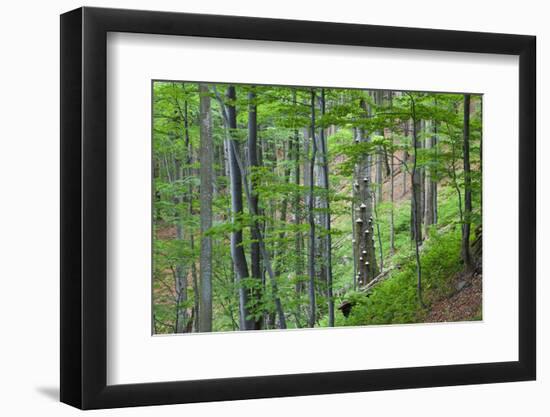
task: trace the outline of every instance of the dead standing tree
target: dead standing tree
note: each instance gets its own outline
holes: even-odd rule
[[[378,275],[378,266],[376,260],[374,238],[373,215],[371,177],[371,166],[372,156],[366,151],[354,168],[355,176],[353,185],[355,200],[353,217],[355,225],[354,250],[355,252],[357,281],[360,286],[368,284],[372,279]],[[356,144],[361,145],[370,142],[370,137],[367,135],[365,127],[359,129],[360,134],[356,139]],[[368,115],[368,108],[366,103],[363,99],[359,102],[365,119]]]

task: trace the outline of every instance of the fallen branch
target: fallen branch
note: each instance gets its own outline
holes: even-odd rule
[[[390,274],[396,267],[395,265],[394,267],[387,269],[378,275],[366,285],[362,287],[358,288],[360,292],[365,292],[369,290],[376,285],[381,282],[388,278]]]
[[[357,291],[364,292],[368,290],[378,283],[388,278],[390,273],[394,270],[400,268],[400,265],[396,265],[387,269],[378,275],[366,285],[362,287],[359,287]],[[338,291],[335,295],[336,296],[340,297],[352,288],[352,284],[347,284]]]

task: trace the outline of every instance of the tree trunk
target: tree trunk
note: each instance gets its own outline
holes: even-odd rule
[[[280,329],[286,329],[286,320],[280,299],[278,295],[278,288],[276,278],[272,268],[269,254],[266,249],[262,234],[257,220],[253,220],[252,227],[256,229],[261,257],[262,257],[265,269],[270,278],[271,284],[271,288],[276,308],[277,313],[279,316]],[[241,161],[239,154],[237,150],[235,141],[231,141],[230,144],[233,155],[235,155],[236,169],[238,169],[244,181],[244,189],[247,200],[249,211],[253,219],[257,219],[257,215],[251,203],[251,197],[253,190],[250,189],[247,181],[245,168]]]
[[[421,225],[422,211],[422,188],[421,171],[417,164],[417,154],[420,147],[420,141],[418,137],[418,133],[419,123],[413,117],[412,124],[413,163],[414,168],[411,174],[411,182],[412,186],[411,195],[411,239],[420,245],[422,241],[422,229]]]
[[[357,263],[357,281],[360,286],[368,284],[372,279],[378,275],[378,267],[376,259],[374,240],[373,213],[373,200],[372,196],[370,154],[362,158],[355,168],[355,174],[354,187],[356,192],[357,200],[354,206],[356,211],[351,215],[355,224],[355,248]],[[369,142],[370,138],[366,133],[364,128],[360,128],[359,143]],[[363,111],[365,118],[369,113],[365,101],[361,100],[360,105]]]
[[[426,199],[425,178],[425,167],[416,165],[419,172],[420,178],[420,208],[419,223],[422,230],[424,220],[425,204]],[[419,120],[419,126],[417,132],[417,144],[420,149],[425,149],[425,140],[423,137],[426,130],[426,120]]]
[[[419,218],[421,213],[420,208],[420,201],[419,201],[421,194],[419,189],[420,183],[417,167],[418,134],[417,130],[415,102],[413,97],[411,97],[411,110],[413,121],[413,166],[411,173],[412,192],[411,211],[411,219],[413,227],[413,239],[415,247],[416,268],[417,278],[417,295],[419,303],[423,308],[424,306],[422,294],[422,275],[419,248],[422,239],[421,234],[421,226]]]
[[[391,137],[391,147],[392,149],[390,157],[390,255],[393,255],[395,252],[395,227],[394,204],[394,190],[395,186],[394,171],[394,164],[393,137]]]
[[[222,110],[222,114],[226,127],[226,138],[231,157],[230,164],[231,168],[230,173],[231,175],[232,207],[238,206],[238,204],[234,204],[233,191],[237,185],[240,186],[240,201],[240,209],[242,214],[242,189],[243,183],[249,211],[252,218],[252,226],[257,234],[261,258],[262,258],[265,270],[269,276],[271,283],[271,288],[274,299],[277,312],[279,316],[280,328],[285,330],[286,326],[286,320],[280,299],[278,295],[278,288],[276,278],[272,268],[270,257],[265,245],[258,220],[258,213],[254,210],[251,197],[254,191],[249,185],[248,181],[246,168],[242,162],[237,142],[230,134],[236,127],[236,114],[234,105],[236,96],[234,87],[228,86],[227,97],[229,102],[226,106],[216,90],[216,95]],[[241,329],[252,329],[253,323],[250,322],[247,302],[250,295],[248,291],[239,291],[239,299],[240,321],[245,323],[240,323]],[[233,264],[236,270],[238,264],[246,266],[242,272],[248,273],[246,259],[242,245],[242,230],[241,232],[241,242],[237,245],[233,245],[234,240],[232,235],[232,248]],[[234,183],[236,173],[241,181]],[[234,254],[242,257],[236,261]],[[265,282],[262,275],[262,283]],[[244,297],[246,302],[242,303]],[[242,251],[240,255],[238,249]],[[236,277],[240,277],[239,272]],[[239,288],[244,288],[240,284]]]
[[[436,165],[436,168],[432,170],[432,177],[432,192],[433,204],[432,202],[433,210],[433,224],[438,224],[438,177],[439,179],[438,170],[438,166],[439,162],[438,157],[438,122],[434,121],[433,129],[432,146],[434,149],[434,157]]]
[[[435,180],[434,169],[434,165],[430,166],[427,166],[425,170],[425,198],[424,217],[425,235],[427,236],[430,226],[436,223],[437,199],[437,183]],[[426,139],[426,149],[431,150],[435,149],[436,137],[435,122],[426,122],[431,132],[430,137]],[[435,159],[431,155],[430,160]]]
[[[394,174],[395,176],[395,168],[394,145],[393,134],[391,130],[388,130],[388,137],[390,141],[389,167],[390,183],[390,255],[394,255],[396,250],[395,245],[395,217],[394,213],[395,181]],[[391,90],[389,93],[389,101],[390,109],[393,105],[393,93]]]
[[[294,218],[293,222],[296,229],[295,236],[295,277],[296,281],[295,285],[295,289],[298,299],[305,288],[302,281],[304,272],[303,251],[304,242],[302,233],[299,229],[302,220],[301,207],[301,192],[297,189],[301,186],[300,171],[300,157],[301,153],[300,148],[300,138],[297,126],[294,127],[294,143],[292,156],[294,164],[294,183],[296,187],[293,202],[293,206]],[[296,324],[297,327],[301,327],[301,308],[298,302],[295,310]],[[293,88],[292,96],[295,115],[297,113],[297,97],[296,90]]]
[[[248,146],[249,166],[251,171],[250,182],[252,190],[255,190],[256,186],[257,173],[254,171],[259,165],[258,160],[257,137],[257,113],[256,96],[254,90],[248,92]],[[256,280],[261,282],[262,277],[261,268],[261,258],[259,242],[259,236],[257,228],[251,227],[251,234],[250,256],[251,270],[251,277]],[[251,205],[255,213],[259,213],[258,196],[256,192],[252,191],[251,196]],[[261,298],[261,285],[257,285],[252,292],[252,298],[256,303],[257,307]],[[253,327],[256,331],[262,328],[262,317],[256,316]]]
[[[200,291],[198,281],[197,266],[194,258],[191,262],[191,272],[193,291],[193,306],[191,318],[190,317],[191,323],[188,323],[187,328],[191,327],[191,331],[199,332],[199,307],[200,303],[199,298]],[[187,152],[187,173],[190,177],[196,174],[192,167],[194,156],[193,146],[190,140],[189,129],[188,98],[184,99],[184,127],[185,145]],[[195,215],[193,208],[193,186],[192,182],[189,182],[188,189],[188,196],[187,200],[188,206],[188,212],[191,217]],[[195,237],[193,233],[190,233],[190,243],[191,253],[195,253]],[[215,151],[215,146],[212,144],[212,156],[214,159]],[[213,171],[213,181],[215,177],[215,171]]]
[[[309,286],[308,290],[309,298],[309,318],[308,323],[309,327],[314,327],[316,320],[316,304],[315,281],[315,235],[314,196],[314,172],[317,149],[315,130],[315,92],[312,88],[311,93],[311,135],[312,151],[309,169],[309,188],[308,207],[309,231],[309,245],[308,266]]]
[[[320,132],[320,137],[322,160],[322,171],[323,183],[326,193],[324,200],[324,208],[326,211],[324,218],[325,222],[324,227],[326,232],[323,261],[325,264],[325,269],[327,289],[328,315],[328,326],[333,327],[335,322],[334,311],[333,287],[332,266],[332,249],[331,228],[330,199],[329,190],[330,192],[329,172],[327,146],[324,128],[322,125]],[[321,89],[321,115],[325,116],[325,90]]]
[[[231,190],[231,202],[232,220],[235,227],[231,234],[231,253],[233,260],[236,276],[237,285],[239,293],[239,316],[240,330],[250,330],[254,328],[254,321],[249,318],[250,314],[248,307],[249,299],[249,289],[247,288],[246,281],[249,276],[247,262],[243,246],[242,221],[243,210],[242,181],[242,175],[237,163],[239,149],[238,144],[235,138],[235,129],[237,128],[235,103],[236,97],[235,86],[229,86],[226,95],[229,103],[226,105],[227,113],[227,121],[230,137],[228,138],[230,186]]]
[[[212,332],[212,238],[205,233],[212,227],[213,163],[213,148],[211,112],[209,91],[207,85],[199,84],[200,106],[200,162],[200,229],[201,235],[200,258],[200,281],[201,299],[199,311],[200,316],[199,321],[199,330],[202,332]]]
[[[285,263],[283,254],[286,246],[285,239],[286,234],[284,230],[279,232],[278,238],[276,259],[277,263],[276,265],[275,276],[280,277],[283,272],[283,268]],[[287,195],[285,194],[281,203],[280,212],[280,216],[279,220],[280,224],[285,225],[287,222],[288,202],[289,200]],[[290,165],[287,165],[284,170],[284,183],[287,184],[290,182],[291,169]],[[294,151],[294,143],[291,141],[289,146],[288,157],[292,158],[291,157]],[[283,146],[283,160],[286,161],[287,157],[284,151],[284,144]]]
[[[464,94],[464,113],[463,148],[463,157],[464,163],[463,167],[464,171],[464,221],[462,229],[462,256],[465,268],[468,271],[472,270],[473,266],[471,257],[470,246],[471,212],[472,214],[472,190],[471,181],[470,158],[470,147],[469,143],[470,139],[470,94]]]
[[[376,166],[375,171],[376,191],[375,196],[376,204],[382,203],[383,198],[383,188],[382,190],[383,182],[383,166],[384,154],[382,146],[378,145],[376,149]],[[383,104],[383,91],[379,90],[374,93],[375,103],[380,106]],[[384,132],[378,131],[377,134],[380,135]]]
[[[183,262],[183,256],[180,256],[175,268],[175,281],[176,303],[176,333],[184,333],[187,325],[188,316],[187,313],[187,308],[186,304],[188,296],[187,287],[187,269]],[[176,226],[176,238],[179,242],[180,246],[184,244],[183,224],[179,220]]]
[[[403,151],[401,168],[402,178],[402,196],[405,196],[407,189],[407,184],[409,176],[407,172],[407,163],[409,159],[409,155],[406,149]],[[404,136],[408,137],[410,133],[410,120],[406,120],[408,121],[403,122],[403,126]]]

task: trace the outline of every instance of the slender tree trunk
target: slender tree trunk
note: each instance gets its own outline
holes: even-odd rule
[[[482,215],[483,205],[483,149],[483,130],[481,127],[480,131],[480,135],[479,156],[480,160],[479,164],[480,182],[480,210]],[[480,126],[483,126],[483,101],[480,96]]]
[[[326,296],[326,290],[328,285],[327,281],[326,264],[326,241],[325,237],[326,215],[326,201],[325,197],[321,191],[325,189],[325,182],[323,162],[324,158],[323,153],[322,135],[324,135],[323,129],[319,128],[315,138],[317,152],[313,171],[314,185],[319,191],[314,199],[316,230],[315,259],[317,287],[320,292]],[[320,103],[320,95],[319,100]]]
[[[438,223],[438,180],[439,176],[438,169],[439,164],[438,145],[438,122],[434,121],[433,129],[434,129],[432,140],[432,146],[434,149],[434,156],[436,168],[432,170],[432,176],[436,178],[432,178],[432,189],[433,201],[432,205],[433,209],[433,223],[436,224]]]
[[[309,169],[309,186],[308,209],[308,216],[310,229],[309,232],[309,254],[308,258],[309,294],[309,318],[308,323],[309,327],[314,327],[316,320],[316,304],[315,281],[315,237],[314,194],[314,172],[317,149],[315,130],[315,92],[312,88],[311,93],[311,135],[312,151]]]
[[[186,304],[188,295],[187,288],[187,266],[184,260],[184,255],[179,255],[175,265],[175,290],[176,314],[175,329],[176,333],[184,333],[187,323],[187,308]],[[185,243],[184,234],[184,229],[181,212],[181,207],[184,202],[184,197],[180,194],[175,199],[176,206],[175,210],[176,226],[176,238],[182,250]],[[175,181],[183,181],[183,169],[181,161],[178,156],[174,161],[175,169]]]
[[[330,200],[330,188],[329,175],[328,156],[326,139],[325,135],[324,126],[322,126],[320,132],[320,136],[322,160],[323,185],[326,191],[326,195],[324,199],[324,207],[326,211],[324,218],[325,222],[324,226],[326,231],[325,244],[325,251],[324,258],[327,288],[328,310],[328,326],[333,327],[335,322],[334,311],[333,286],[332,267],[332,250],[331,227]],[[325,116],[325,90],[321,88],[321,115]]]
[[[196,263],[193,259],[191,266],[191,270],[193,290],[194,295],[193,304],[193,312],[194,310],[193,320],[192,331],[199,332],[199,323],[200,301],[200,290]],[[195,238],[192,233],[190,239],[191,249],[194,254],[195,246]]]
[[[294,141],[293,153],[294,169],[294,183],[296,190],[294,194],[293,205],[294,218],[293,222],[296,229],[295,236],[295,276],[296,278],[295,289],[298,299],[301,295],[304,287],[302,281],[304,273],[303,250],[304,245],[302,232],[300,231],[300,227],[302,219],[301,208],[301,192],[298,190],[301,185],[300,172],[300,138],[297,126],[295,126],[293,139]],[[301,327],[301,312],[300,303],[296,303],[297,305],[295,310],[296,322],[297,327]],[[297,115],[297,94],[294,88],[292,94],[294,111]]]
[[[407,150],[403,150],[401,167],[402,179],[402,196],[405,196],[407,189],[407,184],[409,180],[409,176],[408,171],[407,164],[409,160],[409,154]],[[406,120],[408,121],[403,122],[403,127],[404,137],[408,138],[412,129],[410,129],[410,120]]]
[[[271,290],[273,295],[281,329],[286,329],[286,320],[280,299],[278,293],[278,288],[276,278],[272,268],[269,253],[266,249],[259,223],[257,219],[258,215],[253,206],[251,197],[254,191],[249,186],[246,168],[241,160],[237,141],[232,138],[227,132],[230,129],[226,129],[226,136],[228,141],[228,147],[232,158],[231,163],[231,173],[233,181],[233,174],[237,174],[242,181],[238,183],[241,187],[244,183],[244,189],[247,201],[249,212],[253,219],[252,226],[257,234],[261,258],[263,259],[264,267],[270,279],[271,285]],[[225,105],[216,90],[216,95],[221,107],[223,118],[227,127],[236,126],[236,115],[234,106],[235,98],[235,92],[234,87],[230,86],[227,93],[229,104]],[[240,292],[239,302],[240,308],[240,319],[249,317],[242,314],[242,307],[244,306],[246,311],[247,304],[242,302],[242,297]],[[248,330],[252,328],[250,322],[245,321],[245,326]],[[240,196],[241,210],[242,212],[242,187]],[[233,264],[236,270],[237,263],[234,258]],[[246,260],[243,249],[242,254],[246,265]],[[241,244],[235,246],[242,249],[242,239]],[[245,292],[247,298],[249,294]],[[264,281],[262,276],[262,283]]]
[[[376,204],[381,203],[383,199],[383,188],[382,190],[383,182],[383,164],[384,154],[382,146],[378,145],[376,151],[376,164],[375,171],[376,191],[375,196]],[[383,90],[378,90],[380,91],[376,91],[374,96],[376,104],[380,106],[383,104]],[[383,132],[378,131],[377,134],[381,135]]]
[[[239,316],[240,330],[250,330],[254,328],[254,321],[250,319],[250,313],[248,308],[250,296],[246,283],[249,276],[247,262],[243,246],[242,219],[243,214],[242,177],[241,172],[237,164],[239,148],[235,137],[235,129],[237,128],[235,103],[236,99],[236,92],[234,86],[229,86],[226,95],[229,103],[226,105],[227,113],[227,121],[230,137],[228,138],[229,160],[229,167],[231,195],[232,219],[235,228],[231,234],[231,252],[235,269],[238,289],[239,293]]]
[[[191,262],[191,272],[193,291],[193,306],[191,320],[191,331],[199,332],[199,325],[200,291],[198,281],[197,266],[194,258]],[[184,128],[185,144],[187,151],[187,173],[190,177],[196,174],[192,167],[194,156],[193,146],[190,140],[189,129],[188,98],[184,99]],[[188,196],[187,200],[188,206],[188,212],[191,217],[195,215],[193,207],[193,186],[192,182],[189,182],[188,189]],[[190,238],[189,236],[191,252],[195,253],[195,237],[193,233],[190,233]],[[215,154],[215,146],[213,145],[213,159]],[[213,181],[215,177],[215,171],[213,171]]]
[[[413,154],[413,163],[414,167],[411,177],[412,190],[411,191],[411,225],[410,229],[411,235],[411,239],[420,245],[422,241],[422,229],[421,225],[422,211],[422,184],[421,171],[417,164],[418,149],[420,148],[420,141],[418,137],[418,131],[419,125],[418,121],[413,118],[412,124]],[[415,106],[414,99],[411,99],[413,109]]]
[[[463,134],[464,186],[464,221],[462,229],[462,256],[466,270],[469,271],[473,268],[470,249],[470,234],[471,224],[472,202],[471,170],[470,167],[470,147],[469,143],[470,139],[470,94],[464,94],[464,123]]]
[[[437,197],[436,196],[436,185],[433,165],[431,166],[427,166],[425,170],[425,198],[424,217],[425,235],[428,236],[428,231],[431,225],[435,224],[435,217]],[[431,132],[430,137],[426,139],[426,148],[430,151],[434,149],[435,145],[435,122],[425,122]],[[433,155],[429,158],[432,160],[434,159]]]
[[[285,262],[284,255],[284,251],[286,246],[285,239],[286,232],[283,230],[278,234],[278,239],[276,259],[276,265],[275,276],[279,277],[282,275]],[[287,222],[287,216],[289,201],[288,196],[285,194],[281,203],[280,212],[280,216],[279,221],[281,225],[285,225]],[[284,181],[285,185],[289,183],[290,179],[291,171],[290,165],[287,165],[284,170]],[[289,147],[288,157],[291,158],[294,151],[294,144],[291,140]],[[283,160],[287,161],[287,158],[283,152]]]
[[[212,332],[212,238],[207,235],[207,231],[212,227],[213,216],[212,212],[213,178],[213,150],[212,127],[210,100],[208,88],[205,84],[199,84],[200,106],[200,137],[201,141],[200,146],[200,181],[201,185],[200,190],[200,228],[201,236],[200,259],[200,273],[201,301],[199,311],[200,316],[199,321],[199,330],[202,332]]]
[[[254,171],[259,165],[258,160],[257,137],[257,113],[256,96],[254,90],[248,92],[248,146],[249,166],[251,170],[250,182],[252,190],[255,190],[256,186],[257,172]],[[251,277],[261,283],[261,259],[259,243],[259,237],[257,228],[251,227],[251,246],[250,251]],[[259,213],[258,195],[254,191],[251,194],[251,204],[255,213]],[[261,285],[257,285],[252,292],[252,298],[258,306],[261,295]],[[258,315],[254,321],[253,329],[258,330],[262,328],[262,320]]]
[[[175,300],[176,308],[175,333],[185,333],[188,319],[187,306],[188,293],[187,289],[188,283],[187,269],[188,265],[185,261],[185,257],[180,253],[177,258],[174,269],[175,289]],[[183,217],[183,206],[187,199],[191,198],[190,191],[186,197],[185,192],[181,191],[177,195],[174,200],[175,205],[174,214],[176,221],[176,239],[182,251],[185,243]],[[177,152],[175,156],[170,158],[170,164],[165,159],[168,181],[174,183],[183,181],[185,175],[190,175],[183,165],[183,152]],[[176,111],[183,120],[184,126],[183,134],[185,143],[185,151],[187,159],[189,158],[187,121],[186,113],[182,112],[178,98],[174,95],[174,103]],[[174,167],[173,175],[170,171],[170,166]],[[186,110],[187,101],[185,99],[184,104],[184,109]],[[173,82],[172,87],[176,90],[176,86]]]
[[[256,232],[258,235],[258,241],[260,249],[260,253],[263,260],[264,266],[270,279],[271,285],[271,289],[275,304],[277,313],[279,316],[280,329],[286,329],[286,319],[280,298],[278,294],[278,287],[274,271],[273,271],[269,254],[266,249],[263,237],[259,225],[258,221],[253,221],[253,227],[256,228]],[[254,209],[251,203],[251,197],[253,190],[250,189],[247,181],[245,168],[240,159],[239,153],[236,147],[236,143],[232,141],[230,144],[232,151],[235,156],[237,169],[240,171],[244,181],[244,189],[247,200],[249,211],[253,218],[257,218],[257,214]]]
[[[420,177],[420,213],[418,217],[421,229],[422,230],[424,220],[425,204],[426,199],[425,178],[425,167],[417,165],[417,169],[419,173]],[[424,133],[426,130],[426,120],[419,120],[419,126],[417,132],[417,144],[420,149],[425,149],[425,144]]]
[[[384,135],[386,139],[389,139],[390,143],[390,150],[389,154],[385,147],[386,155],[387,164],[388,174],[390,177],[390,255],[393,255],[395,252],[395,226],[394,205],[395,183],[395,168],[394,145],[393,134],[390,128],[384,131]],[[393,107],[393,91],[389,91],[388,94],[389,105],[390,109]]]
[[[176,310],[177,311],[176,318],[176,333],[181,333],[185,332],[188,318],[186,302],[188,297],[187,284],[187,268],[181,260],[184,259],[182,255],[176,264],[175,271]],[[184,239],[183,226],[179,220],[176,226],[176,237],[180,245],[183,245],[185,241]]]
[[[361,278],[358,269],[358,258],[360,255],[358,254],[359,246],[357,242],[356,222],[354,221],[352,216],[352,239],[353,259],[353,288],[355,292],[357,289],[359,279]],[[356,208],[355,201],[357,197],[353,191],[351,208],[352,210],[352,215],[356,212]]]
[[[360,280],[362,279],[361,272],[359,265],[359,258],[361,254],[360,250],[361,242],[360,232],[357,230],[361,225],[355,221],[355,216],[358,211],[357,203],[359,200],[359,184],[358,165],[356,164],[353,169],[353,176],[351,212],[352,228],[352,238],[353,260],[353,285],[354,291],[356,291]],[[353,128],[354,141],[356,144],[360,142],[360,138],[359,129]],[[357,213],[357,219],[359,219],[359,215]]]
[[[411,106],[413,121],[413,166],[411,174],[412,192],[412,220],[414,237],[413,237],[415,248],[416,267],[417,279],[417,295],[419,304],[424,307],[422,292],[422,275],[419,248],[422,239],[421,236],[421,226],[419,221],[420,211],[420,206],[419,202],[420,196],[419,188],[420,184],[417,168],[417,162],[418,138],[416,118],[416,110],[414,98],[411,97]]]
[[[375,194],[373,192],[373,205],[375,220],[377,231],[378,243],[379,247],[380,265],[380,271],[383,271],[384,265],[382,238],[380,228],[380,223],[377,209],[377,205],[378,203],[375,198]]]
[[[382,271],[384,263],[383,256],[382,237],[381,239],[379,219],[377,209],[377,205],[382,202],[383,190],[383,158],[384,158],[382,146],[378,145],[376,151],[376,193],[373,193],[372,197],[373,201],[373,207],[375,218],[379,248],[380,264],[380,271]],[[383,90],[379,90],[375,92],[375,102],[380,107],[383,103]],[[377,134],[382,135],[384,131],[378,131]]]
[[[393,143],[393,136],[391,139],[391,145],[392,149],[390,162],[390,255],[394,254],[396,249],[395,246],[395,227],[394,204],[394,190],[395,186],[394,171],[394,166]]]

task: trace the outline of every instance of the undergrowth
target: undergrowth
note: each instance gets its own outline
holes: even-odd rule
[[[453,219],[458,219],[458,200],[451,187],[441,187],[440,191],[439,222],[430,228],[428,235],[421,248],[422,283],[424,308],[420,306],[417,294],[417,284],[416,265],[413,246],[410,239],[410,203],[405,200],[394,208],[395,252],[390,257],[390,247],[383,247],[384,267],[393,269],[388,278],[367,292],[349,290],[336,303],[346,300],[354,304],[350,314],[346,319],[340,311],[336,316],[336,326],[346,326],[414,323],[422,322],[434,302],[451,295],[453,291],[452,278],[463,268],[460,256],[461,240],[460,223]],[[382,203],[378,208],[380,228],[383,242],[389,242],[389,204]]]

